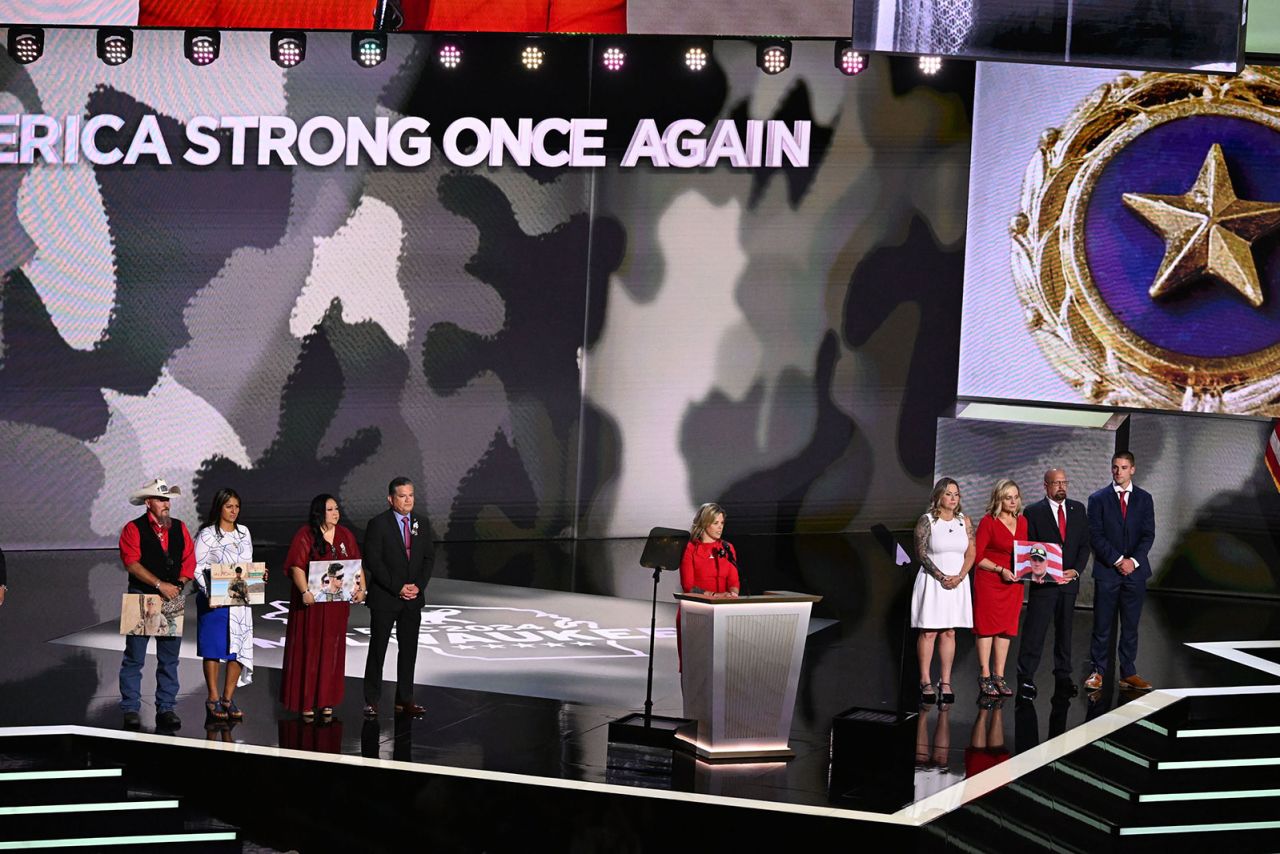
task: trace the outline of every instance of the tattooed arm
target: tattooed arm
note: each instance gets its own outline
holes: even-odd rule
[[[914,537],[916,553],[920,561],[922,570],[941,583],[946,576],[933,562],[929,556],[929,550],[931,529],[930,522],[930,514],[926,513],[919,518],[914,530]]]

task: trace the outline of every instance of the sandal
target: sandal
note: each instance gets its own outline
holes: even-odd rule
[[[939,705],[946,705],[955,703],[955,697],[951,683],[947,682],[938,682],[939,698]],[[946,690],[943,689],[945,685]]]
[[[925,682],[919,684],[920,698],[923,703],[931,703],[935,701],[937,697],[933,684]]]
[[[986,676],[988,677],[979,677],[979,694],[983,697],[999,697],[999,691],[996,685],[994,677]]]
[[[228,714],[221,700],[207,700],[205,703],[207,719],[220,721],[224,721],[228,718]]]
[[[1002,676],[997,676],[993,678],[995,688],[998,695],[1004,697],[1013,696],[1014,692],[1007,684],[1005,678]]]
[[[232,699],[228,698],[222,698],[221,703],[226,711],[227,716],[232,720],[239,721],[243,720],[243,713]]]

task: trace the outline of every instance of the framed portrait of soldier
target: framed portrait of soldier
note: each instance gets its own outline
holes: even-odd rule
[[[125,593],[122,597],[120,625],[119,634],[129,636],[168,637],[181,637],[183,630],[183,612],[179,606],[184,600],[180,596],[169,604],[159,594]]]
[[[253,563],[223,564],[212,564],[210,568],[209,588],[210,592],[209,601],[211,607],[220,607],[265,604],[265,586],[266,564],[261,562]]]
[[[1013,569],[1015,581],[1030,580],[1035,583],[1066,583],[1063,566],[1062,549],[1060,544],[1054,543],[1027,541],[1014,541],[1014,564]]]
[[[308,570],[308,589],[317,603],[352,602],[360,580],[362,561],[357,560],[323,560],[310,562]]]

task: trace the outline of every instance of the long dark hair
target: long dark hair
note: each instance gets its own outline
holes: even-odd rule
[[[322,557],[333,550],[333,546],[324,539],[321,528],[325,515],[325,508],[330,499],[337,505],[341,516],[341,505],[335,497],[329,494],[319,494],[313,498],[310,504],[308,516],[308,524],[313,536],[313,545],[312,550],[314,555]]]
[[[242,504],[242,500],[236,491],[228,487],[223,487],[216,492],[211,503],[209,511],[200,529],[213,527],[219,538],[223,535],[219,524],[222,511],[227,502],[233,499]]]

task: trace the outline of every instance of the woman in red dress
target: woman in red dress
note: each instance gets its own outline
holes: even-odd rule
[[[308,523],[295,533],[285,560],[292,588],[282,676],[282,704],[291,711],[300,712],[304,720],[312,720],[318,708],[322,717],[332,717],[334,707],[342,701],[344,690],[347,627],[350,605],[346,602],[329,602],[318,604],[308,589],[307,568],[312,560],[355,560],[361,557],[354,533],[339,524],[340,506],[333,496],[321,493],[311,501]],[[355,591],[354,601],[362,602],[365,588],[362,578]]]
[[[1004,670],[1012,636],[1016,636],[1023,595],[1023,585],[1013,580],[1013,542],[1027,539],[1027,526],[1018,485],[1011,480],[1001,479],[995,486],[985,514],[978,525],[975,548],[978,559],[974,576],[973,602],[974,630],[980,670],[979,689],[984,696],[1009,696],[1013,694],[1004,677]]]
[[[691,536],[681,560],[680,575],[682,592],[707,594],[715,598],[737,598],[740,589],[736,552],[730,543],[721,539],[725,523],[725,512],[717,503],[706,503],[699,508],[691,528]],[[677,650],[682,664],[682,650],[680,634],[680,616],[677,610]]]

